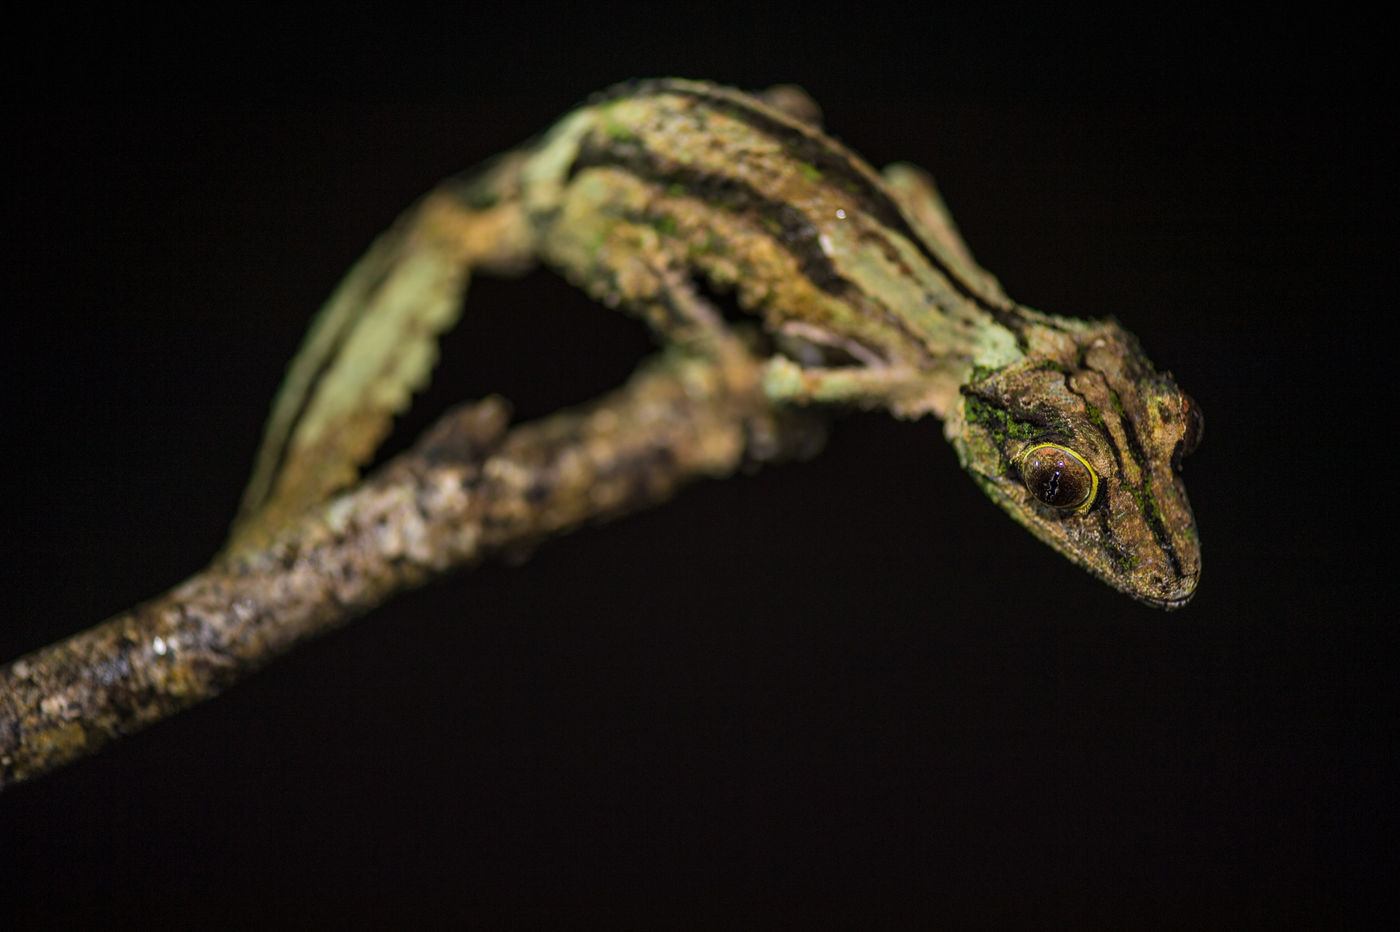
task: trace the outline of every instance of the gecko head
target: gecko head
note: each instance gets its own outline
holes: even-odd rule
[[[1180,460],[1195,448],[1203,431],[1201,413],[1191,398],[1179,389],[1169,373],[1156,373],[1131,336],[1114,322],[1096,322],[1060,343],[1067,351],[1050,355],[1034,354],[1005,368],[975,371],[946,423],[949,435],[965,467],[998,505],[1050,546],[1116,588],[1148,604],[1168,609],[1182,607],[1194,594],[1200,574],[1199,539],[1180,473]]]

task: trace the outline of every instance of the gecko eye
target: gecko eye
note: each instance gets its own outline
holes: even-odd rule
[[[1083,511],[1092,503],[1097,495],[1098,476],[1091,466],[1079,455],[1066,447],[1054,444],[1039,444],[1028,450],[1021,459],[1020,470],[1023,481],[1032,495],[1043,504],[1066,511]]]
[[[1199,444],[1203,434],[1203,415],[1199,406],[1190,396],[1183,393],[1183,407],[1186,420],[1186,426],[1180,450],[1180,456],[1187,456],[1196,449]]]

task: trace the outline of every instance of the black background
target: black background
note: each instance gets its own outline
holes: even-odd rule
[[[377,231],[432,183],[527,138],[593,91],[627,77],[678,74],[751,87],[798,81],[825,107],[827,128],[878,164],[907,158],[933,170],[975,253],[1020,301],[1077,317],[1116,314],[1205,409],[1206,439],[1185,469],[1205,548],[1198,599],[1170,616],[1137,605],[1078,571],[998,513],[962,474],[935,424],[848,415],[817,460],[691,488],[668,506],[551,543],[522,566],[491,565],[405,596],[194,711],[0,798],[0,927],[78,924],[525,923],[596,918],[669,925],[780,918],[799,925],[944,920],[966,925],[1355,927],[1396,875],[1395,632],[1389,539],[1396,516],[1390,337],[1395,270],[1393,109],[1367,23],[1217,14],[1152,23],[1045,12],[897,16],[875,9],[656,6],[403,14],[356,6],[318,23],[217,14],[70,16],[8,36],[4,267],[4,600],[0,656],[7,660],[108,616],[196,571],[218,547],[242,487],[270,399],[312,312]],[[540,272],[521,282],[474,281],[464,324],[448,338],[435,382],[392,441],[400,447],[451,402],[500,390],[529,418],[617,385],[649,346],[643,329]]]

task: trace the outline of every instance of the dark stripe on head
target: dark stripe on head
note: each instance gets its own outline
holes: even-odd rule
[[[1138,506],[1159,547],[1168,558],[1174,571],[1178,576],[1182,575],[1182,568],[1169,532],[1156,509],[1143,507],[1142,500],[1154,500],[1148,485],[1151,474],[1146,454],[1137,435],[1133,422],[1125,413],[1119,397],[1104,377],[1114,406],[1112,415],[1122,427],[1128,454],[1134,460],[1139,478],[1137,489],[1139,499]],[[1104,435],[1120,464],[1119,481],[1126,483],[1121,466],[1124,451],[1119,449],[1112,432],[1105,431]]]
[[[1110,523],[1107,509],[1099,508],[1097,512],[1099,527],[1098,537],[1101,545],[1113,562],[1120,568],[1129,565],[1133,562],[1133,557],[1118,547]]]

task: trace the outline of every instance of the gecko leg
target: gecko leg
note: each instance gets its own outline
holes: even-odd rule
[[[910,163],[895,163],[885,167],[882,174],[885,184],[911,223],[938,252],[974,287],[987,299],[998,304],[1009,304],[1010,300],[995,277],[978,265],[952,217],[931,175]]]

